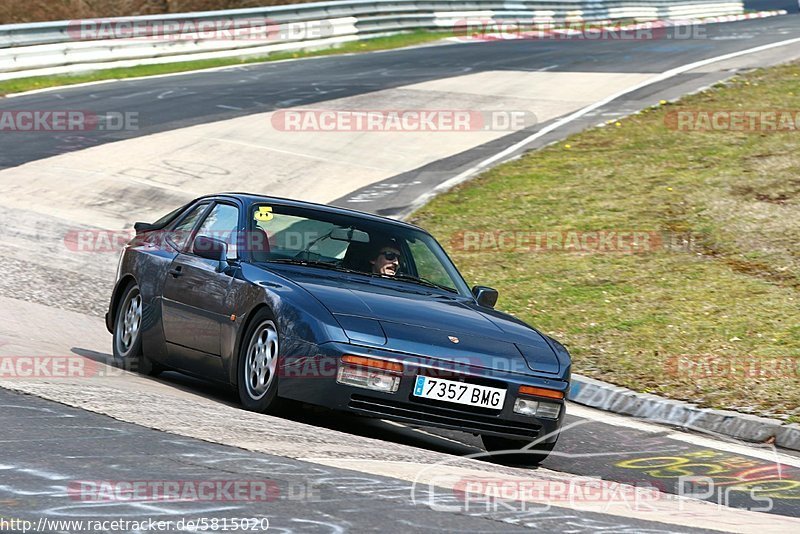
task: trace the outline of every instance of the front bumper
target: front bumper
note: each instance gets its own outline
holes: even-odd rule
[[[554,442],[557,438],[556,432],[563,423],[565,410],[563,405],[558,419],[525,416],[512,412],[519,386],[525,385],[548,388],[567,392],[568,382],[555,379],[493,370],[377,349],[338,343],[327,343],[315,347],[315,354],[308,354],[309,345],[305,345],[305,354],[285,355],[281,364],[279,396],[347,412],[420,426],[430,426],[515,439],[530,440],[548,436],[543,442]],[[415,397],[413,393],[416,378],[419,374],[507,389],[507,393],[502,410],[492,410]],[[393,394],[337,383],[336,372],[344,354],[391,360],[403,364],[404,369],[398,390]]]

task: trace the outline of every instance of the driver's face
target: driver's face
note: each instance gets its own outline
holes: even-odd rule
[[[371,262],[373,266],[373,273],[391,276],[396,276],[400,263],[400,252],[396,248],[390,247],[383,247],[375,260]]]

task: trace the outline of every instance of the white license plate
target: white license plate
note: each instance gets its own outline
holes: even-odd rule
[[[500,410],[503,406],[506,390],[502,389],[424,376],[417,376],[413,395],[419,397],[466,405]]]

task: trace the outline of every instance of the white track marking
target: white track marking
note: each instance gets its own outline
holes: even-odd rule
[[[771,533],[780,534],[800,528],[800,519],[773,514],[768,515],[756,512],[719,506],[713,503],[670,494],[659,493],[657,498],[642,506],[624,499],[600,500],[593,502],[583,499],[565,499],[554,502],[550,499],[538,497],[534,494],[528,495],[521,491],[519,497],[526,502],[583,512],[591,512],[620,517],[657,522],[689,528],[702,528],[727,532],[767,534]],[[392,462],[370,459],[304,457],[300,460],[338,468],[346,469],[413,482],[412,499],[419,505],[442,511],[452,502],[436,502],[434,495],[445,496],[459,487],[463,488],[464,480],[486,480],[490,482],[502,481],[522,487],[535,481],[545,484],[574,484],[580,487],[585,484],[597,484],[597,478],[570,475],[539,468],[535,472],[527,471],[522,472],[499,468],[491,472],[474,470],[446,462],[434,463],[412,462]],[[485,492],[491,495],[491,483]]]
[[[678,431],[668,426],[643,421],[630,417],[611,413],[583,406],[570,402],[567,408],[567,414],[592,421],[641,431],[654,434],[663,434],[665,438],[688,443],[696,446],[705,447],[727,452],[749,456],[768,461],[796,467],[800,467],[800,458],[779,452],[773,446],[769,446],[742,442],[726,436],[708,435]]]

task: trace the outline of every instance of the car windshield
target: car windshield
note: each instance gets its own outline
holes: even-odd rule
[[[436,240],[425,232],[389,222],[369,220],[355,216],[324,212],[311,209],[270,204],[255,204],[251,210],[248,248],[255,263],[287,263],[360,274],[405,282],[422,287],[460,294],[466,296],[470,294],[465,282]]]

